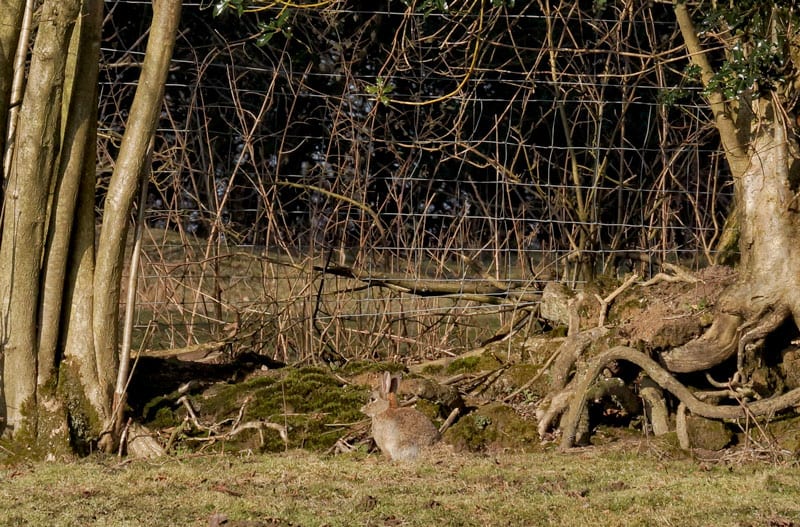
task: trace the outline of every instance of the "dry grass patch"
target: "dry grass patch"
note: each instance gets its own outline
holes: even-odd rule
[[[102,526],[165,525],[205,526],[214,512],[225,514],[231,521],[248,520],[253,525],[481,525],[538,525],[577,526],[660,525],[747,526],[798,525],[800,514],[800,474],[793,465],[704,463],[685,458],[668,458],[645,442],[633,447],[615,450],[594,448],[567,454],[548,453],[472,455],[440,451],[416,465],[389,463],[376,456],[361,455],[329,457],[296,450],[277,455],[247,456],[221,455],[166,459],[156,462],[93,458],[71,463],[36,463],[3,468],[0,489],[0,525]]]

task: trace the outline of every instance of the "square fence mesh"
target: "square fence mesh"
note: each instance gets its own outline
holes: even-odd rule
[[[216,343],[221,351],[256,350],[283,360],[328,360],[383,357],[412,358],[458,353],[520,322],[535,310],[544,285],[560,280],[576,287],[601,275],[619,278],[634,271],[645,278],[666,261],[696,268],[717,261],[715,250],[731,198],[726,169],[702,94],[687,82],[685,52],[678,45],[668,4],[628,2],[582,8],[574,3],[500,2],[387,2],[326,2],[320,7],[237,12],[204,4],[186,3],[157,136],[147,195],[143,259],[137,285],[137,346],[153,350]],[[99,178],[108,179],[137,81],[149,16],[146,2],[109,0],[101,64]]]

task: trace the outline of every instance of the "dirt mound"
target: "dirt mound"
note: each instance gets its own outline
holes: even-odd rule
[[[628,344],[643,351],[656,351],[681,345],[700,334],[712,322],[712,310],[724,289],[735,281],[736,273],[732,268],[723,266],[712,266],[699,271],[694,275],[697,280],[694,284],[684,281],[660,281],[652,285],[633,288],[622,296],[611,309],[610,318],[618,324],[620,337],[628,340]]]

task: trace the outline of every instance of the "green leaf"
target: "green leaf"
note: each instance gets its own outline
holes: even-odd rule
[[[213,10],[213,17],[217,17],[221,15],[229,6],[229,0],[221,0],[215,4],[214,3]]]

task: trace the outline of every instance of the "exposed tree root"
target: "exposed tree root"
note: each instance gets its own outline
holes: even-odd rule
[[[581,356],[591,345],[608,332],[608,329],[603,327],[597,327],[568,336],[564,342],[560,345],[557,351],[557,356],[554,361],[551,373],[551,392],[559,391],[567,386],[572,371],[576,363]]]
[[[597,327],[568,336],[551,358],[553,362],[551,373],[551,388],[550,393],[539,407],[537,411],[538,430],[540,437],[544,436],[551,427],[556,418],[563,413],[573,392],[571,388],[566,388],[569,381],[569,376],[579,358],[589,346],[607,333],[608,329],[604,327]]]
[[[760,342],[776,329],[792,314],[788,306],[782,305],[777,305],[770,309],[768,313],[760,313],[753,323],[746,327],[743,326],[740,330],[741,336],[738,343],[737,350],[737,373],[742,377],[744,367],[745,353],[748,346],[753,345]]]
[[[669,420],[669,414],[663,392],[659,386],[647,377],[642,380],[639,393],[644,403],[645,414],[650,425],[653,435],[658,436],[666,434],[670,431]]]
[[[640,413],[642,409],[640,400],[636,395],[620,377],[603,377],[594,383],[587,394],[587,400],[598,402],[609,399],[613,400],[617,407],[621,410],[630,415]]]
[[[605,324],[606,318],[610,304],[622,293],[632,285],[635,281],[639,279],[638,275],[634,273],[626,279],[626,281],[611,293],[603,299],[600,295],[594,295],[600,304],[600,311],[598,323],[598,327],[603,327]]]
[[[551,428],[557,417],[561,415],[568,407],[571,399],[574,393],[573,389],[565,389],[551,396],[549,403],[545,405],[541,405],[536,414],[537,420],[537,431],[541,439],[544,439]]]
[[[700,280],[679,266],[665,262],[661,266],[671,271],[676,274],[671,275],[661,272],[657,274],[652,278],[641,285],[644,287],[651,286],[661,282],[675,282],[696,283]]]
[[[590,363],[584,376],[576,385],[565,417],[562,421],[562,430],[561,449],[567,450],[576,444],[579,422],[586,407],[589,389],[608,362],[621,360],[633,363],[643,369],[655,383],[675,396],[694,414],[711,419],[738,419],[748,415],[756,417],[776,413],[800,403],[800,387],[782,395],[767,399],[736,405],[715,405],[700,400],[685,386],[676,380],[672,375],[656,362],[635,349],[624,346],[617,346],[595,357]]]
[[[704,370],[719,364],[736,353],[739,340],[739,329],[743,318],[736,315],[719,313],[710,328],[700,337],[672,350],[662,353],[660,359],[669,371],[684,373]]]

